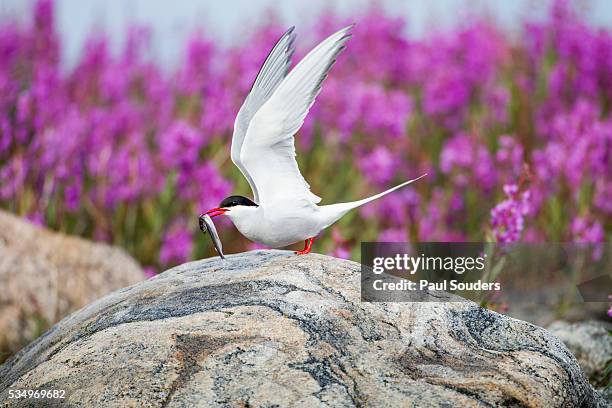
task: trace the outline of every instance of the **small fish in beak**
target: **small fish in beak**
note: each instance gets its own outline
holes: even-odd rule
[[[213,211],[222,209],[214,209],[204,214],[200,215],[199,220],[199,226],[203,233],[209,232],[215,249],[221,258],[225,259],[222,248],[222,244],[211,217],[210,213],[215,214],[211,216],[223,214],[225,211],[218,213],[213,213]]]

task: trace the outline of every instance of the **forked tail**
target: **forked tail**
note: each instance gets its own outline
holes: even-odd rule
[[[352,209],[356,208],[382,197],[390,193],[422,178],[428,174],[426,173],[414,179],[407,181],[385,191],[377,194],[357,201],[327,205],[319,207],[321,211],[324,222],[323,229],[334,223]]]

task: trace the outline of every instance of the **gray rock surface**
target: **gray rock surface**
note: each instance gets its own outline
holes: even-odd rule
[[[121,249],[68,236],[47,230],[6,212],[0,211],[0,361],[37,337],[53,324],[70,313],[115,290],[145,279],[145,275],[138,264]]]
[[[550,325],[548,329],[551,333],[560,338],[577,359],[580,365],[587,376],[595,378],[599,376],[604,370],[607,364],[612,358],[612,336],[608,333],[609,327],[600,322],[595,321],[574,323],[570,323],[562,321],[557,321]]]
[[[360,264],[314,254],[299,257],[288,251],[254,251],[229,257],[225,263],[217,258],[184,264],[147,281],[116,292],[67,317],[0,368],[0,401],[5,401],[9,388],[30,389],[35,387],[65,389],[68,402],[75,406],[268,407],[276,406],[339,407],[364,406],[372,407],[429,406],[484,407],[488,406],[589,407],[604,403],[586,380],[577,363],[562,342],[540,327],[485,310],[470,302],[404,303],[360,303]],[[8,399],[8,407],[17,403]]]

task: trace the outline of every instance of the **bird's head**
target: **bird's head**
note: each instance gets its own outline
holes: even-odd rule
[[[233,195],[235,196],[230,196],[222,200],[218,207],[213,208],[205,213],[212,218],[219,215],[227,215],[231,220],[243,216],[251,215],[258,205],[248,198],[243,196]]]

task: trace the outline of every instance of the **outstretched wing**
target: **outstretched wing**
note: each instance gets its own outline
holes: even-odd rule
[[[270,97],[287,74],[295,48],[294,44],[295,36],[293,26],[285,32],[270,52],[262,66],[253,84],[251,89],[237,115],[234,125],[234,129],[231,148],[231,158],[234,163],[241,171],[247,180],[253,192],[255,202],[259,203],[259,195],[255,184],[252,177],[248,172],[240,159],[240,153],[249,124],[255,114]]]
[[[306,200],[315,204],[322,200],[310,191],[310,187],[301,174],[295,159],[294,134],[298,131],[321,88],[322,82],[326,77],[338,54],[344,49],[344,45],[350,37],[349,31],[353,26],[348,26],[330,36],[310,52],[285,78],[271,96],[256,113],[250,123],[240,153],[240,160],[257,187],[259,202],[270,203],[288,198],[292,200]]]

